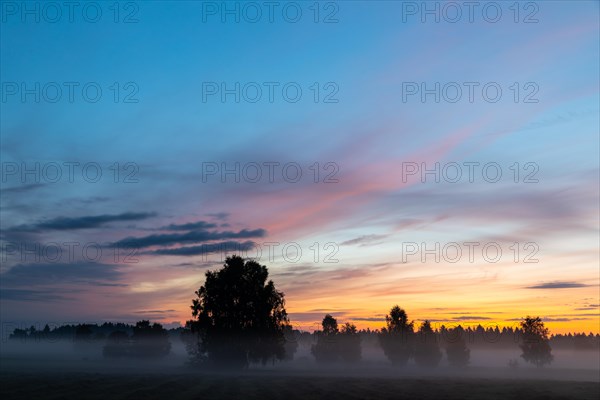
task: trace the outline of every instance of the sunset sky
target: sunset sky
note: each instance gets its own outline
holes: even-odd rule
[[[502,19],[492,24],[476,9],[471,23],[465,14],[455,23],[410,14],[401,2],[338,1],[336,9],[321,3],[317,22],[310,2],[296,2],[303,15],[296,24],[286,20],[277,8],[270,23],[265,10],[257,23],[224,15],[197,2],[137,2],[138,10],[121,9],[117,24],[107,4],[98,23],[89,23],[76,13],[73,21],[37,22],[4,12],[1,35],[2,103],[0,156],[2,161],[0,305],[2,324],[15,324],[154,320],[171,326],[191,318],[190,303],[207,270],[221,267],[224,253],[240,253],[266,265],[278,289],[284,291],[291,324],[300,329],[314,330],[326,312],[360,327],[382,328],[386,314],[395,303],[406,309],[411,319],[445,324],[513,326],[526,314],[540,315],[554,333],[578,331],[600,333],[599,172],[599,5],[596,1],[538,2],[539,10],[521,9],[517,23],[508,3],[502,3]],[[431,91],[439,83],[440,91],[421,96],[421,82]],[[419,174],[423,168],[434,170],[438,165],[439,177]],[[103,92],[96,102],[89,100],[98,86]],[[132,12],[137,22],[123,23],[124,16]],[[534,10],[536,22],[522,22]],[[465,82],[474,84],[472,102]],[[463,95],[454,102],[457,85]],[[498,86],[503,94],[491,101]]]

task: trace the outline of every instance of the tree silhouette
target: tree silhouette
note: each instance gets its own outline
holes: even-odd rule
[[[28,332],[26,329],[22,329],[16,328],[13,332],[9,337],[11,339],[18,339],[22,341],[25,341],[28,337]]]
[[[73,340],[73,344],[75,351],[85,357],[91,352],[94,347],[93,338],[93,334],[92,325],[88,324],[81,324],[76,326],[74,335]],[[38,337],[33,326],[30,330],[30,337]]]
[[[200,333],[199,325],[197,320],[186,320],[185,328],[181,331],[180,336],[181,341],[183,342],[190,359],[188,360],[191,365],[199,365],[206,361],[207,357],[205,352],[202,349],[202,341]]]
[[[103,349],[103,355],[108,358],[115,358],[124,357],[128,355],[129,349],[129,337],[126,332],[118,330],[113,332],[108,335],[107,341]]]
[[[267,267],[251,260],[245,262],[240,256],[232,256],[227,258],[222,269],[215,271],[207,271],[205,284],[195,293],[197,297],[192,303],[192,315],[197,319],[190,322],[190,328],[201,337],[196,357],[205,358],[216,366],[244,368],[250,363],[281,360],[285,357],[284,332],[289,323],[284,304],[284,294],[276,290],[272,280],[267,282],[268,274]]]
[[[470,358],[470,350],[466,347],[465,332],[461,325],[453,329],[444,332],[450,337],[447,337],[446,351],[448,362],[452,367],[464,368],[469,364]]]
[[[423,367],[433,368],[437,366],[441,360],[442,356],[442,353],[439,346],[436,335],[430,323],[427,319],[421,325],[417,334],[417,339],[415,342],[414,358],[417,365]]]
[[[386,316],[386,326],[379,335],[379,342],[387,358],[396,366],[402,366],[406,365],[413,352],[414,331],[413,322],[408,323],[408,317],[405,311],[397,305],[390,310],[390,314]]]
[[[133,334],[131,338],[131,355],[138,357],[161,357],[165,356],[170,352],[171,346],[168,337],[168,333],[161,324],[155,323],[151,325],[148,320],[144,320],[137,322],[133,329]]]
[[[339,360],[340,356],[338,338],[339,333],[337,321],[333,316],[327,314],[322,321],[322,331],[315,332],[317,343],[311,347],[311,352],[318,363],[331,363]]]
[[[551,353],[551,347],[549,343],[549,331],[544,325],[540,317],[535,317],[526,316],[520,323],[522,334],[520,346],[522,353],[521,357],[527,362],[529,362],[539,367],[541,367],[546,364],[550,364],[553,360],[553,356]]]
[[[76,327],[74,339],[75,342],[89,342],[92,340],[92,336],[93,332],[91,328],[91,325],[87,324],[81,324]],[[32,328],[35,332],[35,329],[32,325]]]
[[[336,319],[332,316],[328,314],[327,314],[322,321],[323,333],[326,335],[334,335],[338,333],[338,324]]]
[[[352,363],[360,361],[361,357],[361,338],[357,331],[356,325],[349,323],[345,323],[341,328],[339,336],[340,355],[343,361]]]
[[[283,330],[284,336],[284,360],[289,361],[293,360],[294,354],[296,353],[298,346],[298,341],[300,337],[300,331],[293,329],[291,325],[286,325]]]

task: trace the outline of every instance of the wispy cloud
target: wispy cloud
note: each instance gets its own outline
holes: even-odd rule
[[[351,320],[358,321],[377,322],[381,322],[386,320],[385,317],[355,317]]]
[[[180,224],[171,224],[167,226],[158,229],[161,230],[180,231],[187,231],[203,229],[208,229],[217,227],[217,224],[211,223],[204,221],[193,222]]]
[[[45,184],[39,183],[35,183],[33,184],[29,184],[18,186],[11,187],[2,189],[2,193],[3,195],[12,194],[21,194],[27,192],[32,191],[36,189],[41,188],[45,186]]]
[[[88,262],[75,262],[73,263],[50,263],[18,264],[12,267],[7,271],[0,275],[2,287],[7,287],[18,288],[54,284],[79,284],[83,283],[101,286],[108,286],[123,285],[118,281],[124,276],[119,265]]]
[[[253,241],[248,241],[242,242],[232,241],[204,244],[197,246],[188,246],[156,250],[148,253],[158,255],[168,255],[189,256],[202,255],[220,252],[246,252],[253,249],[256,245]]]
[[[137,311],[134,313],[141,314],[152,314],[169,313],[176,312],[176,310],[172,309],[169,309],[165,310],[145,310]]]
[[[230,213],[224,212],[220,212],[216,213],[209,213],[205,215],[208,216],[218,220],[225,220],[229,218]]]
[[[377,244],[379,242],[383,239],[387,237],[389,235],[380,235],[372,234],[370,235],[365,235],[349,240],[342,242],[341,245],[357,245],[364,246]]]
[[[535,285],[525,287],[528,289],[559,289],[580,288],[587,287],[588,285],[576,282],[560,281],[550,282],[542,283]]]
[[[203,230],[190,231],[185,233],[163,234],[151,235],[140,237],[129,237],[116,242],[112,245],[119,248],[135,248],[140,249],[155,246],[165,246],[190,243],[202,243],[219,240],[228,239],[241,239],[263,237],[268,233],[263,229],[248,230],[244,229],[237,232],[229,231],[218,232]]]
[[[86,229],[98,228],[108,223],[114,222],[135,221],[147,219],[156,216],[156,213],[148,212],[139,213],[133,212],[128,212],[114,215],[102,215],[75,217],[58,217],[47,221],[43,221],[33,224],[16,226],[9,230],[18,231],[38,232],[48,230],[55,230],[60,231]]]
[[[461,321],[470,321],[485,320],[489,320],[493,318],[481,316],[472,316],[464,315],[462,316],[455,317],[451,318],[454,320]]]
[[[49,302],[70,300],[70,297],[58,292],[55,290],[44,290],[22,289],[1,288],[0,293],[0,298],[4,300],[24,301],[31,302]]]

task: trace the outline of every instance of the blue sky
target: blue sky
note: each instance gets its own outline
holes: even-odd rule
[[[174,310],[153,315],[164,322],[186,320],[190,295],[202,282],[204,269],[219,267],[219,256],[160,254],[160,250],[233,241],[298,243],[305,256],[293,264],[280,256],[268,264],[276,282],[286,293],[291,318],[304,327],[319,319],[323,303],[347,320],[381,313],[400,302],[418,318],[433,318],[437,302],[476,315],[503,310],[502,322],[531,311],[550,318],[571,318],[576,327],[597,330],[598,318],[580,315],[573,310],[598,302],[599,26],[597,1],[535,2],[537,23],[521,22],[534,9],[521,2],[518,24],[509,3],[499,2],[503,18],[492,24],[476,11],[473,24],[464,15],[456,24],[403,14],[403,3],[355,1],[319,4],[319,23],[315,23],[311,1],[292,3],[304,13],[298,23],[289,23],[276,11],[273,24],[264,15],[258,23],[220,19],[220,13],[204,16],[202,10],[217,3],[151,1],[120,4],[119,20],[133,10],[137,23],[116,23],[108,3],[97,3],[103,12],[99,22],[91,23],[76,12],[72,23],[65,17],[54,23],[10,13],[2,3],[2,166],[59,162],[99,163],[104,177],[94,184],[76,174],[74,181],[53,183],[2,173],[2,250],[9,253],[2,264],[3,320],[26,320],[78,318],[132,320],[150,310]],[[174,241],[140,249],[139,263],[126,264],[105,260],[90,266],[79,254],[66,264],[23,261],[6,244],[74,241],[113,243],[126,239],[170,234],[166,226],[204,221],[212,226],[191,230],[203,234],[188,242]],[[399,262],[403,242],[465,242],[537,243],[541,263],[526,265],[506,256],[498,263]],[[402,167],[408,162],[445,165],[465,162],[498,163],[504,177],[492,184],[479,177],[472,183],[402,181]],[[300,164],[304,177],[297,183],[284,182],[278,169],[276,183],[222,182],[214,175],[203,181],[203,162],[229,165],[272,162]],[[257,103],[214,95],[203,101],[203,86],[214,83],[232,88],[237,84],[276,82],[274,102],[263,96]],[[6,93],[12,85],[32,87],[39,81],[41,88],[50,83],[78,82],[73,103],[65,90],[57,103]],[[412,82],[430,87],[455,82],[465,91],[457,103],[414,95],[403,101],[403,87]],[[113,216],[80,229],[50,229],[42,222],[76,222],[91,216]],[[102,89],[102,97],[95,104],[84,100],[80,88],[91,81]],[[485,101],[480,88],[492,81],[503,90],[496,103]],[[298,103],[283,99],[280,88],[291,82],[303,92]],[[338,264],[323,263],[326,243],[336,244]],[[535,163],[537,183],[523,183],[526,163]],[[473,102],[467,101],[465,82],[477,82]],[[316,263],[309,248],[317,241],[321,252]],[[513,183],[512,164],[519,163],[519,183]],[[335,170],[336,183],[323,183],[324,175]],[[313,163],[319,162],[319,183],[313,183]],[[335,10],[336,23],[323,23],[322,18]],[[135,89],[135,103],[123,103],[124,96]],[[113,83],[118,82],[120,102],[113,102]],[[221,233],[218,239],[199,239],[208,232]],[[114,163],[120,166],[119,182],[114,183]],[[138,183],[121,182],[129,172]],[[314,101],[314,82],[319,88],[319,102]],[[519,86],[518,102],[514,102],[514,82]],[[265,232],[244,237],[243,230]],[[322,102],[333,91],[332,103]]]

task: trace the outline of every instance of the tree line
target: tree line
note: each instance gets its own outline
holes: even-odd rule
[[[397,305],[391,308],[385,319],[387,325],[380,330],[359,330],[350,322],[340,324],[330,313],[324,316],[320,329],[311,334],[293,329],[285,309],[284,294],[276,289],[274,284],[268,277],[267,267],[254,261],[233,256],[227,258],[223,267],[216,271],[207,271],[205,283],[195,293],[191,306],[192,317],[183,328],[167,330],[161,325],[144,320],[132,325],[117,323],[65,325],[51,329],[47,324],[42,331],[32,327],[28,329],[15,329],[9,339],[18,340],[71,338],[78,347],[91,342],[104,343],[103,351],[104,357],[164,357],[171,351],[170,338],[178,337],[184,342],[192,364],[231,368],[244,368],[252,364],[292,360],[300,342],[309,340],[311,353],[318,363],[329,364],[338,362],[355,363],[362,359],[362,343],[371,343],[380,346],[388,360],[395,366],[403,367],[412,359],[418,367],[437,367],[445,354],[448,364],[454,367],[467,367],[470,359],[470,348],[481,346],[520,346],[523,360],[540,367],[553,361],[552,347],[571,347],[583,349],[600,349],[600,335],[571,334],[551,336],[540,317],[524,317],[516,328],[485,328],[480,325],[474,328],[460,326],[436,329],[427,320],[416,326],[408,317],[406,311]]]

